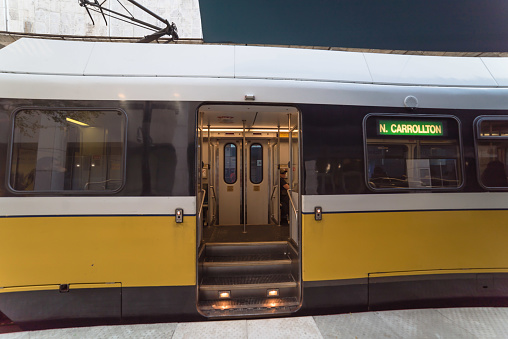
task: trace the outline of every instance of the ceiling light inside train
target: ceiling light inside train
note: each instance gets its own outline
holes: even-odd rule
[[[244,131],[249,132],[253,132],[257,133],[262,132],[271,133],[275,133],[279,131],[282,133],[289,133],[289,130],[285,129],[278,130],[276,129],[248,129],[248,128]],[[212,132],[243,132],[243,129],[239,128],[233,128],[229,129],[221,128],[210,128],[211,133]],[[204,127],[203,131],[208,131],[208,129]],[[293,130],[294,133],[298,132],[298,130]]]

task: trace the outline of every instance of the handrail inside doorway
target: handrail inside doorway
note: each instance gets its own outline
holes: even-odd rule
[[[206,195],[206,191],[205,189],[201,189],[200,193],[201,191],[202,193],[202,197],[200,205],[198,214],[198,218],[201,218],[201,214],[203,209],[205,196]]]
[[[291,195],[292,191],[292,189],[287,189],[289,199],[296,218],[298,217],[298,213],[296,209]]]

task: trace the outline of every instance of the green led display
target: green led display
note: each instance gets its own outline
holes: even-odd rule
[[[443,136],[444,134],[443,122],[429,121],[407,121],[385,120],[379,120],[377,125],[378,135],[395,135],[418,136]]]

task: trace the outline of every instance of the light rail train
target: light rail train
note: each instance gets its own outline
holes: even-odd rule
[[[232,45],[136,44],[79,42],[21,39],[0,51],[0,313],[20,325],[91,321],[109,322],[242,317],[443,306],[508,305],[508,285],[508,59],[400,55]],[[285,193],[289,200],[288,225],[280,208]]]

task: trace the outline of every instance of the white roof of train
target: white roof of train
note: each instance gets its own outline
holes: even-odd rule
[[[376,84],[434,86],[471,87],[508,87],[508,58],[462,57],[422,56],[347,52],[324,50],[222,45],[144,44],[65,41],[38,39],[22,39],[0,50],[0,73],[124,77],[171,77],[269,79]]]

